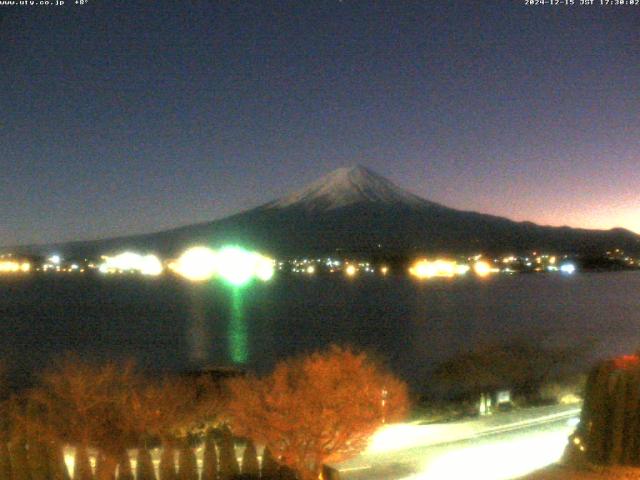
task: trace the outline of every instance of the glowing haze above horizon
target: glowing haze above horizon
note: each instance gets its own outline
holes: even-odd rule
[[[83,7],[0,7],[0,146],[0,218],[0,246],[98,238],[152,231],[219,218],[291,193],[339,167],[361,164],[420,196],[445,205],[544,224],[592,228],[624,227],[640,233],[640,7],[525,6],[523,1],[467,2],[318,1],[166,2],[92,0]]]

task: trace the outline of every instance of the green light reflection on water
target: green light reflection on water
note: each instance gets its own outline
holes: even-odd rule
[[[242,288],[236,287],[232,287],[231,292],[231,316],[229,328],[229,349],[231,358],[233,362],[241,364],[247,363],[249,355],[248,346],[248,333],[243,310],[243,303]]]

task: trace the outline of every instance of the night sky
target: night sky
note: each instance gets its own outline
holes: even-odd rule
[[[604,228],[622,226],[640,233],[640,6],[525,6],[523,1],[230,1],[132,1],[92,0],[84,7],[0,7],[0,246],[97,238],[158,230],[218,218],[259,204],[295,190],[338,167],[362,164],[421,196],[446,205],[546,224]]]

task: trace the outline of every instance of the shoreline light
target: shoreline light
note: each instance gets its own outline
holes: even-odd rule
[[[152,276],[160,275],[163,271],[163,267],[161,262],[157,256],[151,254],[143,255],[134,252],[126,251],[114,256],[103,256],[103,261],[98,268],[101,273],[126,272],[138,272],[143,275]],[[77,270],[78,266],[74,264],[71,269],[72,270]]]
[[[23,262],[12,260],[7,260],[5,261],[0,261],[0,273],[28,273],[31,269],[31,264],[28,262]]]
[[[236,246],[225,247],[218,251],[202,246],[197,246],[188,249],[174,262],[170,265],[171,269],[188,280],[195,282],[207,281],[217,276],[229,284],[236,286],[241,286],[249,282],[255,277],[263,281],[271,280],[275,272],[275,260],[255,252],[248,251]]]
[[[259,256],[255,253],[244,250],[238,247],[225,247],[216,256],[218,264],[217,274],[229,283],[236,286],[240,286],[249,282],[255,274]]]
[[[481,260],[478,261],[473,264],[473,270],[475,274],[479,277],[483,278],[493,273],[499,272],[499,269],[492,267],[488,262]]]
[[[255,271],[255,275],[262,281],[268,281],[274,276],[275,270],[275,260],[261,255],[259,259],[258,259]]]
[[[206,247],[201,246],[197,246],[188,249],[178,258],[176,262],[171,265],[172,270],[187,279],[194,282],[199,282],[209,280],[215,273],[217,269],[217,257],[214,251]]]
[[[451,278],[458,275],[465,275],[469,270],[469,266],[464,264],[458,264],[457,262],[443,259],[437,259],[433,261],[426,259],[421,259],[413,263],[409,270],[409,273],[419,279],[426,279],[439,277],[444,278]]]

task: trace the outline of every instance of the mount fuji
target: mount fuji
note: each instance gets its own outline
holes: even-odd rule
[[[282,256],[341,252],[352,253],[405,255],[414,252],[434,253],[521,252],[533,250],[600,254],[608,249],[620,248],[630,252],[640,252],[640,236],[623,229],[595,230],[542,226],[529,222],[516,222],[505,218],[474,212],[457,210],[426,200],[403,189],[365,167],[357,166],[335,170],[307,187],[288,196],[222,219],[155,233],[87,242],[76,242],[54,246],[69,256],[94,255],[128,249],[152,251],[166,255],[176,255],[183,249],[194,244],[219,245],[232,243]],[[32,252],[49,253],[53,246],[29,248]]]

